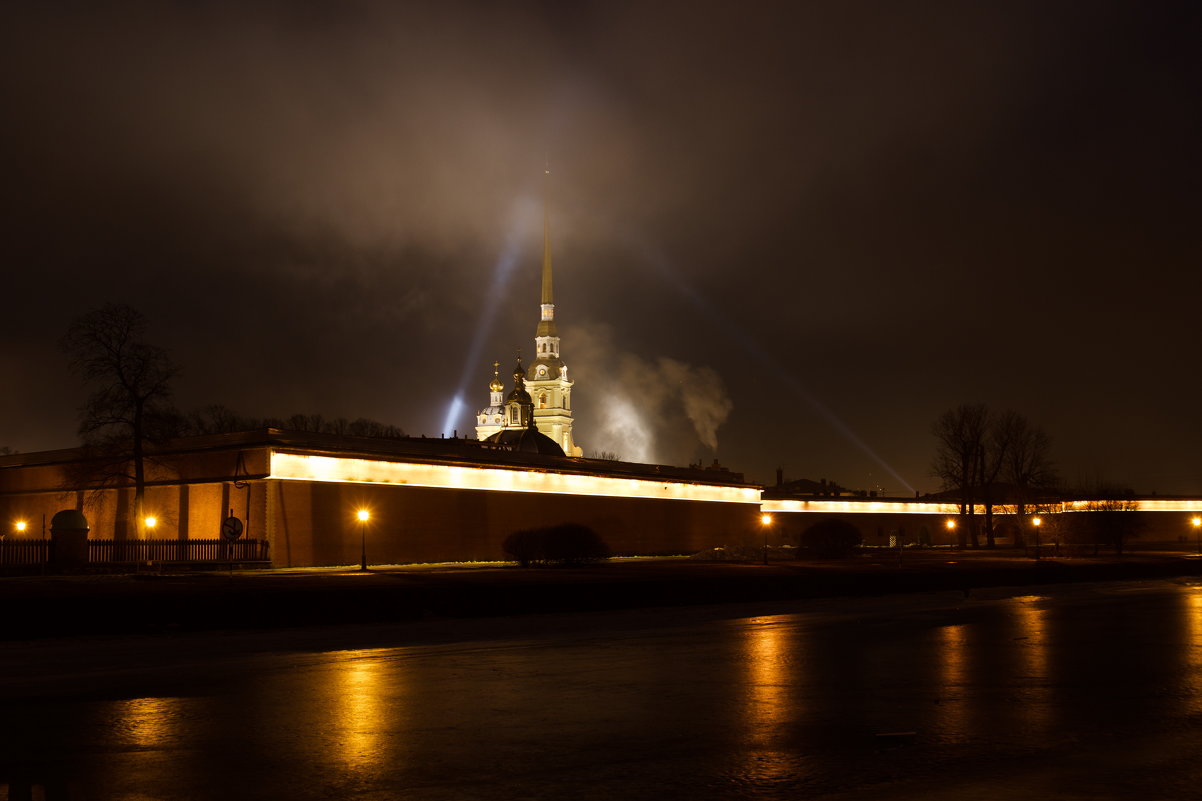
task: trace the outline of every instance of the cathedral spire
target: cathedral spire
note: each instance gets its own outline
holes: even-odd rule
[[[549,161],[545,170],[544,185],[544,248],[542,268],[542,283],[541,302],[544,311],[543,320],[553,319],[553,308],[552,265],[549,216],[549,179],[550,173]],[[546,312],[550,306],[550,317]]]
[[[542,266],[541,305],[540,321],[537,328],[536,337],[558,337],[554,318],[554,310],[549,208],[550,204],[549,193],[549,181],[550,171],[548,165],[544,172],[544,249]]]

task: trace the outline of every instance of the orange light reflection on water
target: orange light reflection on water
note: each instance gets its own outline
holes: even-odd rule
[[[117,729],[118,736],[123,745],[131,746],[137,748],[154,749],[164,747],[178,735],[177,726],[182,707],[182,699],[173,697],[142,697],[123,701],[118,704],[120,717]]]
[[[370,770],[382,767],[382,734],[386,729],[387,702],[382,693],[382,665],[378,660],[364,657],[351,657],[337,671],[334,691],[336,700],[333,724],[336,747],[343,763],[349,768],[356,770]]]
[[[1051,683],[1049,674],[1047,610],[1040,605],[1045,599],[1039,596],[1021,596],[1013,598],[1018,634],[1014,639],[1018,657],[1016,678],[1018,695],[1021,701],[1020,710],[1027,726],[1038,733],[1044,731],[1050,723],[1050,709]]]
[[[967,685],[971,678],[968,664],[967,629],[964,624],[943,626],[939,631],[939,658],[941,687],[943,691],[939,700],[939,708],[936,718],[945,738],[955,741],[964,741],[970,736],[966,697],[968,692]]]
[[[1188,593],[1184,595],[1184,611],[1186,641],[1182,652],[1188,669],[1183,671],[1187,706],[1191,714],[1202,714],[1202,587],[1192,587]]]
[[[796,762],[793,745],[786,742],[785,724],[792,715],[790,689],[796,677],[791,674],[795,667],[788,655],[790,640],[786,628],[775,618],[754,618],[746,621],[743,651],[748,692],[745,714],[748,757],[742,771],[746,778],[756,781],[779,780],[791,774]]]

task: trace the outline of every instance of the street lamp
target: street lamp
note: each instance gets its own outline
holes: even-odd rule
[[[770,527],[772,523],[772,515],[765,513],[761,515],[760,520],[762,526],[764,539],[763,552],[763,564],[767,566],[768,560],[768,535]]]
[[[365,542],[365,534],[367,522],[370,518],[370,512],[366,509],[360,509],[357,513],[357,517],[360,523],[361,537],[361,558],[360,571],[367,571],[367,560]]]
[[[153,516],[147,516],[144,521],[146,528],[152,530],[156,527],[157,523],[157,518]]]
[[[1194,516],[1191,520],[1191,524],[1194,528],[1198,544],[1198,553],[1202,555],[1202,517],[1198,516]]]
[[[15,528],[18,533],[22,533],[26,531],[27,525],[26,521],[21,520],[16,522]]]
[[[1040,527],[1042,523],[1042,519],[1037,516],[1032,519],[1035,533],[1035,559],[1040,560],[1040,541],[1039,537]]]

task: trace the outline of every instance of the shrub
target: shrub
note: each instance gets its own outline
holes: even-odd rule
[[[851,555],[862,542],[862,536],[857,527],[847,521],[836,518],[830,518],[812,525],[801,534],[799,556],[804,552],[821,558],[845,558]]]
[[[589,527],[577,524],[563,524],[552,527],[521,530],[511,534],[504,540],[502,547],[505,553],[515,559],[523,567],[542,564],[574,565],[590,563],[610,558],[611,553],[607,545],[601,537]]]

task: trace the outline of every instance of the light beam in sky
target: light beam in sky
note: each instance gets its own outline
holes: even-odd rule
[[[493,277],[487,297],[489,301],[482,304],[482,311],[465,360],[456,392],[449,404],[443,427],[443,436],[450,436],[455,429],[457,418],[465,406],[464,397],[469,381],[477,375],[484,343],[492,331],[498,309],[503,305],[506,290],[515,267],[522,255],[522,242],[526,233],[526,222],[534,205],[529,198],[522,198],[515,205],[507,237],[502,250],[493,267]]]
[[[762,347],[717,306],[699,293],[674,267],[666,255],[657,247],[644,238],[631,236],[628,240],[638,254],[664,278],[666,283],[679,292],[703,312],[706,318],[722,327],[743,350],[766,369],[771,371],[798,397],[804,400],[833,428],[885,470],[910,493],[914,493],[914,488],[832,411],[807,390],[797,377],[768,356]]]

